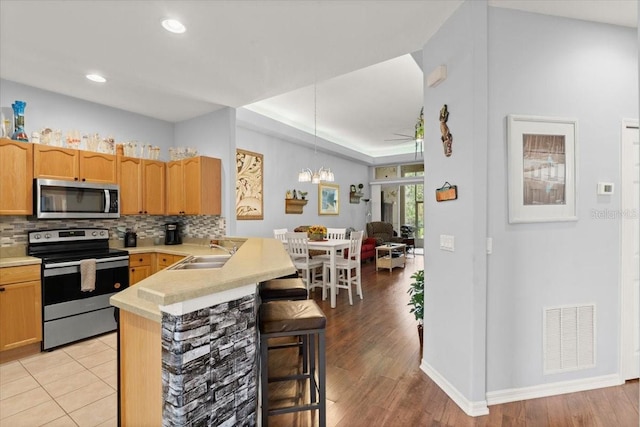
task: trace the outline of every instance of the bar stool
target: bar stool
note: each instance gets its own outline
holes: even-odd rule
[[[273,301],[261,304],[259,319],[260,341],[260,362],[262,418],[262,426],[268,426],[268,416],[295,412],[319,410],[319,427],[326,427],[326,374],[325,341],[326,317],[314,300],[304,300],[294,301]],[[298,374],[269,378],[268,371],[268,361],[269,351],[268,342],[270,338],[286,337],[299,336],[303,337],[303,365],[302,372]],[[309,379],[310,403],[302,403],[282,408],[268,409],[268,386],[270,382],[297,380]],[[316,343],[317,345],[317,361],[316,358]]]

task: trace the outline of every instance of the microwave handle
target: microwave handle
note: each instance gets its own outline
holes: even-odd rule
[[[105,201],[105,206],[104,213],[109,213],[111,204],[110,201],[110,192],[108,189],[104,189]]]

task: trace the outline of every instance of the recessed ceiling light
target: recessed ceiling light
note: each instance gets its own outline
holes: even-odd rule
[[[173,19],[167,19],[162,21],[162,26],[168,31],[174,33],[180,34],[185,32],[186,28],[182,23],[177,20]]]
[[[86,78],[94,82],[101,83],[102,83],[106,82],[106,78],[103,77],[103,76],[96,74],[88,74],[87,73]]]

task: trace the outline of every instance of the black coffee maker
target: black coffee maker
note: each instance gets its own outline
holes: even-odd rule
[[[180,233],[180,225],[177,221],[172,223],[165,223],[165,245],[176,245],[182,243]]]

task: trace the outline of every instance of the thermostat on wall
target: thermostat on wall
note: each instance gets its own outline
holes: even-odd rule
[[[614,183],[603,182],[599,182],[601,183],[598,183],[597,192],[598,195],[610,195],[614,193]]]

